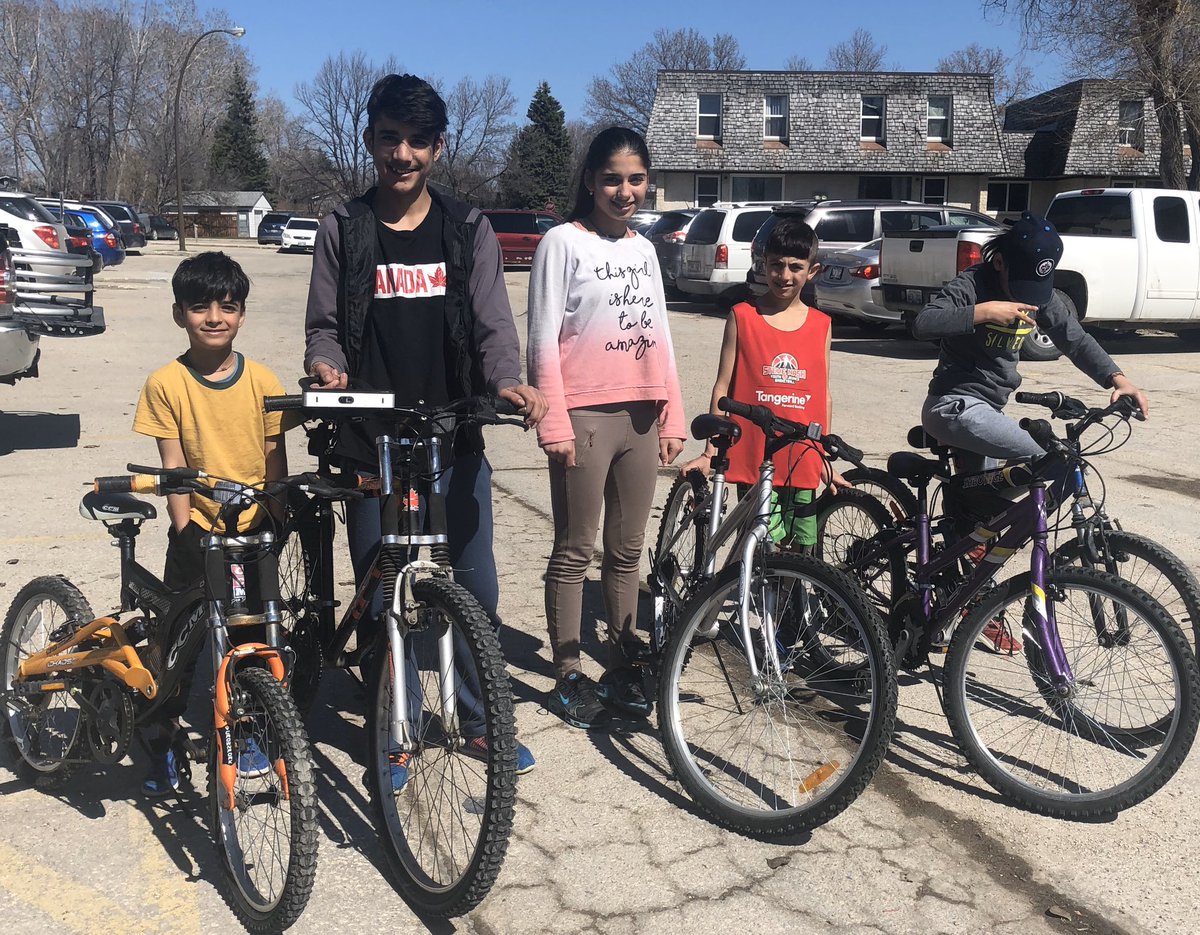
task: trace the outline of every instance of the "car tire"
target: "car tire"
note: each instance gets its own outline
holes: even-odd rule
[[[149,236],[149,240],[157,241],[159,238],[158,232],[152,229]]]
[[[1057,359],[1063,354],[1042,330],[1036,327],[1032,332],[1026,336],[1020,352],[1021,359],[1032,361],[1052,361]],[[1071,316],[1078,317],[1075,305],[1071,297],[1061,290],[1055,288],[1054,293],[1060,298]]]

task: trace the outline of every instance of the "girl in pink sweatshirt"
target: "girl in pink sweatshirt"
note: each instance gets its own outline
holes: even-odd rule
[[[644,718],[652,709],[629,662],[638,644],[636,628],[640,557],[658,469],[677,458],[685,437],[681,396],[669,330],[662,281],[654,248],[627,225],[647,194],[650,159],[644,139],[632,130],[612,126],[590,143],[570,221],[548,232],[534,256],[529,288],[527,357],[531,383],[544,393],[550,410],[538,426],[538,438],[549,459],[555,540],[546,575],[546,610],[557,680],[545,706],[569,723],[585,729],[606,719],[611,709]],[[598,685],[582,673],[579,651],[583,583],[604,509],[602,581],[609,631],[609,662]]]

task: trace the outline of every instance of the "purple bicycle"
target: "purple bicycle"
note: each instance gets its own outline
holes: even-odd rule
[[[951,516],[931,520],[929,486],[944,471],[939,460],[903,451],[889,457],[887,473],[914,488],[917,510],[856,543],[841,562],[871,593],[890,592],[891,635],[901,664],[913,668],[934,654],[948,653],[942,672],[944,710],[956,741],[969,762],[993,788],[1020,805],[1047,816],[1080,819],[1113,814],[1146,799],[1168,781],[1187,757],[1200,721],[1200,675],[1186,636],[1157,601],[1129,581],[1092,568],[1056,567],[1049,548],[1048,487],[1080,457],[1078,438],[1059,439],[1045,420],[1025,420],[1021,423],[1048,454],[996,470],[955,476],[942,483]],[[998,573],[1013,555],[1029,547],[1029,571],[995,584]]]

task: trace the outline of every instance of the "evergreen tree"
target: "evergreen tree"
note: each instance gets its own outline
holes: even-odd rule
[[[223,190],[266,191],[270,184],[270,171],[259,134],[257,110],[246,75],[239,65],[235,65],[229,90],[226,114],[216,128],[210,161],[210,166],[214,183]]]
[[[561,104],[552,96],[548,83],[542,82],[537,88],[527,112],[529,123],[516,134],[509,150],[509,162],[501,181],[501,202],[508,207],[539,210],[549,207],[561,213],[566,211],[569,196],[572,149]]]

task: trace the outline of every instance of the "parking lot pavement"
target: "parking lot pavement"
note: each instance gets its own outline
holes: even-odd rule
[[[363,789],[362,695],[346,673],[328,673],[309,726],[319,769],[323,833],[316,886],[308,909],[293,932],[330,932],[382,925],[395,932],[687,932],[752,928],[761,932],[1084,932],[1095,933],[1192,932],[1200,872],[1189,851],[1198,834],[1196,756],[1155,798],[1106,824],[1076,824],[1042,819],[1008,807],[966,769],[951,740],[928,682],[901,688],[901,727],[889,759],[865,794],[839,818],[805,838],[769,844],[722,831],[696,814],[671,777],[653,725],[592,735],[570,729],[539,708],[551,681],[542,604],[542,576],[550,542],[545,464],[530,434],[493,429],[488,452],[496,468],[496,513],[504,630],[522,738],[538,756],[538,769],[521,779],[514,837],[500,881],[472,916],[446,923],[416,918],[385,880]],[[99,612],[116,599],[116,556],[102,531],[79,517],[76,506],[85,481],[155,457],[153,442],[129,432],[134,404],[144,376],[186,347],[169,314],[173,245],[153,247],[97,280],[110,331],[95,339],[43,342],[42,377],[0,389],[0,473],[7,501],[0,522],[0,608],[30,577],[58,572],[77,582]],[[236,925],[214,889],[217,866],[207,833],[202,779],[179,803],[147,805],[137,795],[144,762],[78,775],[62,789],[35,789],[20,782],[0,758],[0,904],[5,932],[208,932]],[[1197,357],[1173,337],[1138,336],[1114,341],[1113,355],[1152,396],[1153,422],[1136,428],[1131,445],[1102,459],[1111,510],[1129,527],[1165,541],[1195,567],[1200,563],[1193,516],[1200,485],[1191,403],[1200,387]],[[933,360],[932,347],[837,328],[834,335],[835,428],[877,461],[900,446],[918,411]],[[228,248],[246,267],[254,285],[238,349],[274,368],[288,387],[298,373],[309,259],[241,245]],[[723,319],[696,305],[673,305],[671,321],[689,415],[706,409]],[[1102,399],[1068,363],[1026,365],[1027,386]],[[595,581],[586,589],[585,659],[596,674],[602,601]],[[152,569],[160,566],[165,525],[160,518],[139,539],[140,553]],[[506,276],[522,332],[526,273]],[[293,464],[303,463],[302,444],[292,441]]]

